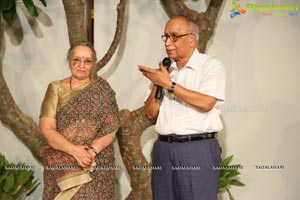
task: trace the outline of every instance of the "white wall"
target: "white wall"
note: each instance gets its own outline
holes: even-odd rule
[[[274,200],[280,200],[285,199],[296,200],[298,172],[297,168],[300,163],[300,158],[294,154],[300,149],[298,144],[300,137],[297,133],[300,128],[300,118],[298,101],[300,97],[298,74],[300,74],[299,58],[300,46],[300,11],[293,11],[299,16],[262,16],[261,12],[249,10],[243,15],[230,20],[231,0],[223,3],[214,35],[209,44],[207,53],[218,58],[223,62],[227,72],[227,96],[226,103],[223,107],[222,117],[225,127],[219,137],[223,150],[223,157],[234,154],[234,161],[242,164],[241,179],[246,185],[245,187],[232,187],[231,191],[236,199],[247,200],[257,199]],[[21,107],[23,111],[37,121],[41,102],[48,82],[65,77],[69,75],[65,58],[68,47],[67,30],[63,7],[60,1],[48,1],[48,7],[44,8],[37,2],[45,14],[38,18],[38,34],[33,33],[23,13],[19,12],[24,35],[22,43],[18,44],[5,33],[5,40],[6,50],[4,60],[4,75],[17,104]],[[135,67],[139,64],[155,67],[165,54],[160,36],[163,32],[164,25],[168,18],[158,0],[130,0],[127,6],[126,25],[123,39],[114,57],[103,70],[98,73],[108,79],[117,94],[117,99],[120,109],[126,108],[133,110],[143,105],[144,93],[150,84]],[[99,59],[106,53],[114,34],[115,29],[116,11],[117,0],[95,1],[95,46]],[[35,166],[36,177],[42,181],[42,167],[35,161],[30,152],[13,134],[10,130],[0,125],[0,152],[4,153],[9,160],[15,162],[22,161]],[[117,165],[122,165],[122,170],[117,172],[119,199],[124,199],[130,191],[128,176],[121,161],[116,143],[116,149]],[[144,135],[141,142],[145,156],[149,159],[149,153],[156,136],[151,126]],[[283,1],[275,0],[253,0],[253,4],[297,4],[300,8],[300,2],[296,0]],[[255,166],[268,165],[284,166],[284,170],[258,170]],[[201,10],[206,1],[196,2],[189,0],[188,4],[196,10]],[[42,185],[27,199],[41,199]],[[241,6],[245,8],[250,1],[240,0]],[[227,200],[226,193],[220,199]]]

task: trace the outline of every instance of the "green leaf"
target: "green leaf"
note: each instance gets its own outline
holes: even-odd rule
[[[33,181],[30,181],[30,187],[27,187],[27,194],[29,194],[35,190],[38,186],[40,183],[39,184],[38,180],[34,180],[36,181],[31,182]],[[33,180],[33,177],[32,178]]]
[[[228,157],[223,160],[222,159],[221,166],[228,166],[231,161],[233,157],[233,155],[232,155]]]
[[[228,177],[230,175],[230,171],[228,170],[221,170],[220,177]]]
[[[24,196],[26,196],[26,192],[27,192],[25,188],[23,187],[22,187],[17,194],[14,195],[14,198],[17,199],[24,199]]]
[[[219,182],[218,188],[219,188],[220,191],[220,188],[224,188],[224,189],[230,185],[229,181],[226,180],[226,181]]]
[[[30,15],[36,17],[34,16],[38,16],[38,13],[36,7],[33,2],[32,0],[23,0],[24,3]]]
[[[150,164],[152,167],[153,163],[153,151],[151,151],[150,154]]]
[[[15,183],[18,184],[22,184],[26,185],[27,183],[32,181],[32,177],[33,171],[27,170],[18,170],[22,173],[18,174],[18,177],[17,175],[16,179]],[[27,166],[25,165],[21,165],[19,164],[17,165],[20,169],[21,167],[22,166]]]
[[[16,186],[13,192],[12,191],[12,195],[16,195],[21,189],[23,186],[24,188],[24,182],[23,180],[24,174],[22,170],[17,170],[15,174],[15,184]]]
[[[240,174],[241,173],[236,170],[229,170],[230,172],[228,176],[228,177],[232,177],[236,176]]]
[[[2,15],[5,21],[9,23],[10,24],[12,23],[15,18],[16,14],[16,6],[15,4],[8,10],[4,10],[2,11]]]
[[[9,163],[4,156],[5,155],[0,154],[0,167],[4,167],[8,165]]]
[[[3,175],[1,172],[0,180],[0,184],[1,186],[3,181],[4,182],[6,178],[9,174],[9,171],[4,171]]]
[[[45,8],[47,5],[47,4],[45,0],[40,0],[44,6]]]
[[[0,199],[1,200],[7,200],[7,194],[3,192],[2,194],[1,192]]]
[[[8,192],[13,188],[14,184],[14,174],[12,173],[10,173],[7,177],[5,181],[4,186],[3,188],[5,192]]]
[[[14,4],[15,0],[1,0],[0,3],[0,10],[9,10]]]
[[[240,186],[244,186],[246,185],[238,180],[234,179],[230,181],[231,186],[232,185]]]

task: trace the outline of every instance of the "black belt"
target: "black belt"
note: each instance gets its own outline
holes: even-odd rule
[[[217,134],[217,132],[214,132],[210,133],[203,133],[199,134],[183,135],[177,135],[173,134],[167,135],[160,135],[158,136],[158,140],[170,143],[187,142],[201,140],[215,138]]]

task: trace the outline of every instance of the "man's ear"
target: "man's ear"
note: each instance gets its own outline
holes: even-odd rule
[[[190,37],[190,43],[191,47],[193,47],[197,46],[197,42],[196,37],[194,34],[191,34]]]

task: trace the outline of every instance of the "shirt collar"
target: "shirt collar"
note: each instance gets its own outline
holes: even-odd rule
[[[186,68],[184,67],[189,68],[195,70],[197,70],[200,66],[196,63],[198,63],[199,56],[201,56],[201,55],[197,49],[195,47],[195,49],[192,55],[185,66],[182,68]],[[178,70],[176,63],[176,62],[173,61],[171,65],[171,67],[172,67],[177,70]]]

